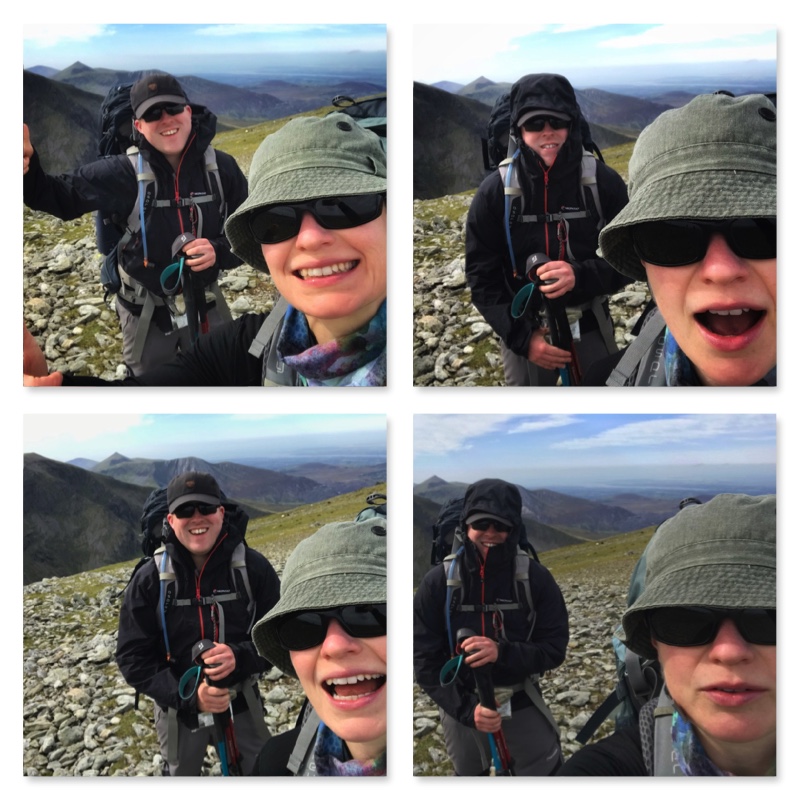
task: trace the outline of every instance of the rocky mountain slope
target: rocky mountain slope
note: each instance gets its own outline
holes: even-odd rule
[[[138,711],[134,707],[135,692],[124,681],[114,661],[120,600],[133,568],[133,562],[61,578],[48,578],[23,587],[23,775],[33,776],[161,775],[162,763],[153,723],[153,703],[145,696],[140,697]],[[353,519],[364,504],[369,491],[386,492],[385,482],[351,494],[302,507],[284,515],[250,522],[246,541],[267,556],[280,576],[287,558],[298,542],[329,521]],[[281,733],[294,725],[303,700],[299,682],[273,669],[259,681],[266,709],[266,722],[273,733]],[[209,749],[202,774],[220,775],[216,753]]]
[[[86,215],[76,220],[63,222],[43,213],[23,208],[23,315],[27,327],[40,343],[51,371],[60,370],[112,380],[124,378],[125,370],[122,360],[122,337],[112,298],[106,300],[99,278],[102,261],[95,242],[92,215]],[[235,319],[243,313],[267,311],[273,307],[277,294],[269,277],[245,264],[220,274],[219,284]]]

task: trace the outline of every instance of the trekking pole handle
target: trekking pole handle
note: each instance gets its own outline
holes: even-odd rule
[[[493,710],[497,709],[492,678],[491,677],[491,665],[486,665],[479,667],[472,667],[473,673],[475,680],[480,705],[488,709]],[[466,628],[462,628],[457,631],[456,638],[459,649],[461,649],[463,641],[471,637],[478,636],[473,630]]]
[[[204,672],[206,668],[212,668],[218,666],[218,664],[207,664],[202,660],[201,655],[208,650],[212,649],[216,644],[210,639],[203,639],[194,644],[191,653],[192,661],[201,668],[201,672]],[[204,675],[205,682],[210,686],[216,686],[216,683]]]

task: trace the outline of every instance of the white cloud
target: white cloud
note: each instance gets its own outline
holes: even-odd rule
[[[597,46],[615,49],[649,48],[666,45],[705,44],[727,41],[742,36],[750,38],[758,34],[777,31],[774,25],[660,25],[633,35],[616,37],[602,42]],[[772,47],[772,57],[776,56],[774,47]],[[745,58],[750,56],[739,56]]]
[[[510,420],[516,419],[513,415],[414,415],[414,449],[416,455],[429,454],[445,455],[453,451],[471,449],[470,440],[492,432],[503,433],[502,428]]]
[[[92,24],[28,24],[23,26],[23,39],[43,48],[56,46],[64,42],[84,41],[101,36],[113,35],[113,31],[108,25]]]
[[[580,418],[574,416],[564,415],[554,415],[550,416],[543,415],[526,419],[516,426],[508,430],[507,434],[514,434],[534,432],[577,424],[581,422]]]
[[[723,442],[753,440],[775,437],[775,417],[771,415],[715,415],[711,414],[632,422],[606,430],[592,437],[568,440],[553,445],[553,449],[576,450],[589,450],[613,447],[626,448],[633,453],[637,448],[685,445],[696,453],[695,444],[717,440]]]
[[[112,415],[94,414],[54,415],[24,415],[23,420],[23,439],[25,452],[36,452],[38,447],[42,445],[51,446],[54,442],[69,443],[89,442],[99,438],[119,436],[126,433],[132,428],[150,424],[142,415],[120,414]],[[112,441],[109,453],[114,450]]]

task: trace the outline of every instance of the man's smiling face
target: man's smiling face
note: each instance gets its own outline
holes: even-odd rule
[[[214,548],[222,528],[224,517],[224,507],[218,505],[212,514],[201,514],[196,503],[189,503],[185,505],[194,506],[194,512],[190,517],[182,518],[173,513],[169,514],[167,518],[178,540],[189,552],[197,565],[201,566],[210,552]]]
[[[161,118],[153,122],[148,122],[143,119],[134,120],[134,125],[151,146],[169,159],[170,156],[179,156],[183,153],[192,130],[191,107],[187,104],[181,113],[174,116],[162,111]]]

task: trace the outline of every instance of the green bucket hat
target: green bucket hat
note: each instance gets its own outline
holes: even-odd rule
[[[386,192],[386,156],[378,136],[358,125],[351,116],[343,113],[333,113],[324,117],[301,117],[291,120],[275,133],[266,137],[254,155],[250,169],[248,199],[227,219],[225,232],[235,254],[256,269],[269,272],[260,245],[251,235],[248,223],[249,213],[260,207],[282,203],[294,203],[322,197],[345,196]]]
[[[646,280],[646,272],[633,247],[631,228],[641,222],[674,219],[776,218],[776,107],[763,95],[748,95],[735,98],[725,94],[698,95],[683,107],[662,113],[639,136],[629,163],[629,204],[600,232],[599,253],[618,271],[637,280]]]
[[[287,560],[281,579],[281,596],[278,602],[253,628],[252,637],[258,652],[285,673],[296,677],[288,651],[281,646],[277,633],[277,626],[283,616],[300,611],[326,609],[349,605],[386,603],[386,520],[379,518],[372,518],[359,522],[341,522],[328,524],[298,545]]]
[[[645,589],[623,616],[624,641],[633,652],[648,658],[656,658],[646,617],[649,609],[674,606],[709,606],[723,608],[776,608],[776,495],[753,496],[734,494],[720,494],[704,504],[688,506],[658,528],[646,550],[646,568]]]

